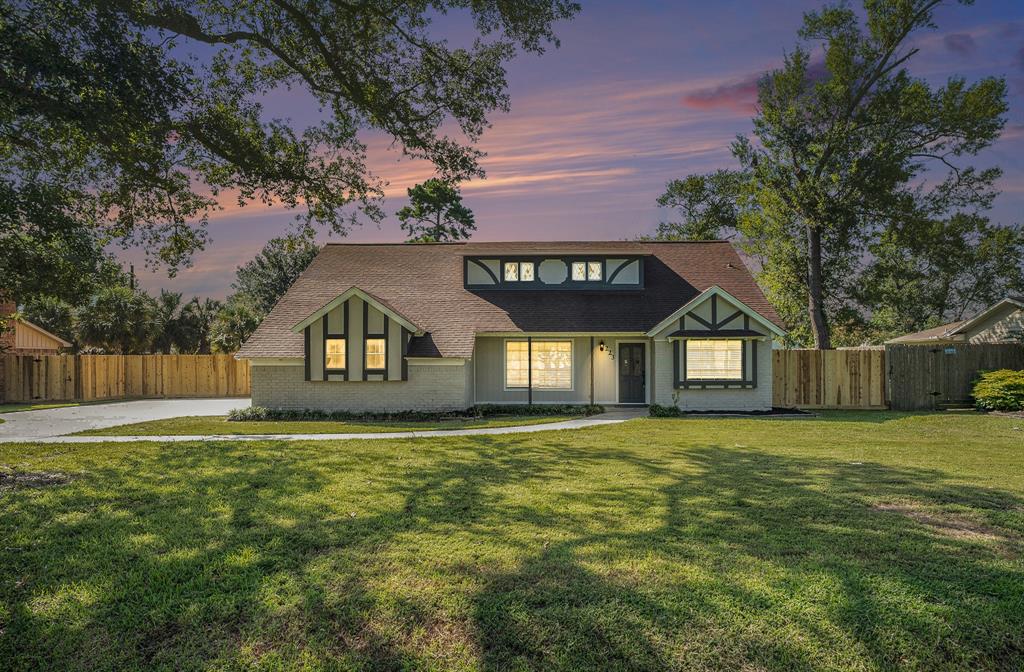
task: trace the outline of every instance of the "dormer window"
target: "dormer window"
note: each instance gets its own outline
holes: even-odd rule
[[[599,261],[591,261],[587,263],[587,281],[598,281],[602,280],[602,263]]]
[[[505,282],[533,282],[535,277],[535,268],[533,262],[506,262],[504,265],[504,278]]]
[[[572,281],[586,281],[586,262],[572,262]]]

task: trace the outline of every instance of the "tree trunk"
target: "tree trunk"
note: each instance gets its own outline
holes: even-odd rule
[[[812,226],[807,226],[808,246],[808,312],[814,338],[814,348],[823,350],[832,348],[829,330],[824,313],[823,296],[821,237],[820,231]]]

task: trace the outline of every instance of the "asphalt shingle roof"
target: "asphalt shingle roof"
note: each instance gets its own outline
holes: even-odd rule
[[[411,356],[471,357],[476,333],[494,332],[636,332],[648,330],[703,291],[716,284],[782,328],[781,321],[752,278],[734,248],[727,242],[680,242],[676,243],[614,241],[606,242],[556,242],[460,243],[421,245],[399,244],[371,245],[327,244],[238,352],[240,358],[303,356],[303,336],[290,331],[295,325],[353,286],[374,296],[427,332],[409,345]],[[620,291],[540,290],[466,290],[463,283],[463,256],[494,254],[610,255],[621,254],[645,255],[645,286],[643,290]]]

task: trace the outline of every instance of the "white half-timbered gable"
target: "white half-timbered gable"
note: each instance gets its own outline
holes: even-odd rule
[[[671,344],[672,358],[672,384],[674,389],[705,389],[756,388],[758,384],[759,357],[766,356],[771,348],[771,337],[784,335],[782,331],[770,321],[718,286],[712,286],[657,325],[647,334],[656,340],[666,340]]]
[[[324,306],[293,327],[293,331],[303,333],[305,381],[408,381],[408,347],[411,336],[421,332],[416,325],[371,295],[354,287]]]

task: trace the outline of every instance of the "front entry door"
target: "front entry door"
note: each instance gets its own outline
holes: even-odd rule
[[[645,347],[643,343],[619,343],[619,403],[645,403]]]

